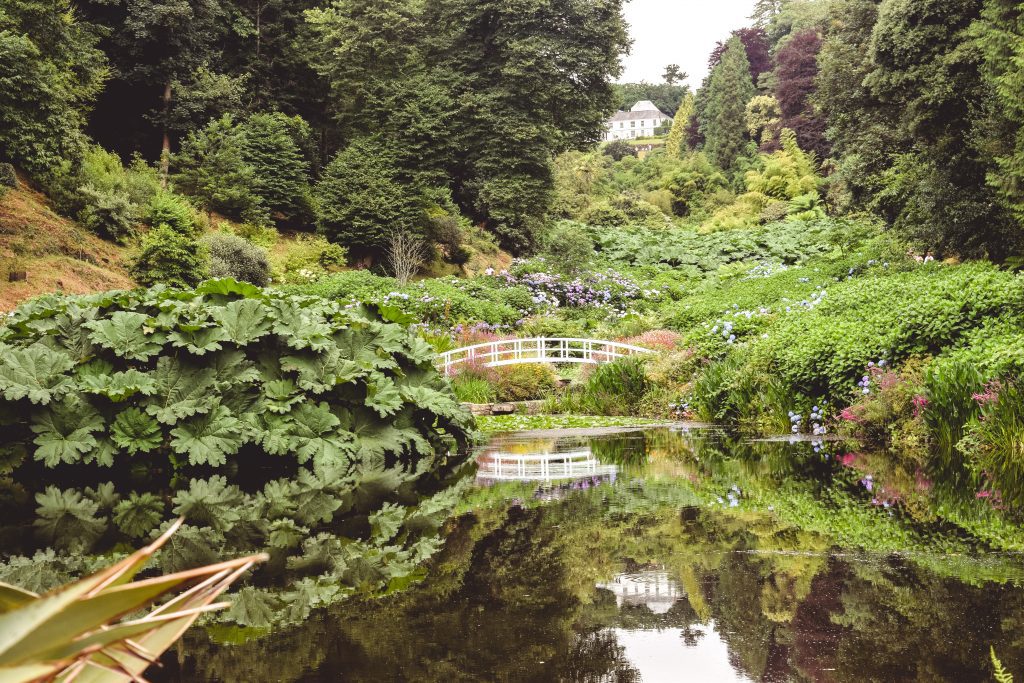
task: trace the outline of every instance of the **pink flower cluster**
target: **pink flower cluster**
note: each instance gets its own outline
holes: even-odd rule
[[[1001,381],[994,380],[985,384],[984,391],[972,394],[972,398],[981,406],[989,405],[998,402],[1000,393],[1003,387]]]
[[[654,350],[671,351],[677,349],[679,341],[682,339],[682,335],[676,332],[669,330],[652,330],[636,336],[623,338],[616,340],[622,343]]]

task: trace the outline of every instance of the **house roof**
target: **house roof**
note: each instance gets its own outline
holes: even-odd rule
[[[627,112],[619,111],[614,114],[609,120],[611,122],[661,118],[670,118],[658,110],[650,110],[648,111],[631,111]]]
[[[651,101],[645,100],[636,103],[629,112],[621,111],[616,112],[609,120],[609,122],[628,121],[635,120],[661,118],[670,118],[656,107]]]

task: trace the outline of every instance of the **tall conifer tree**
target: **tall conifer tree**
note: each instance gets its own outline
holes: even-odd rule
[[[724,170],[732,170],[747,146],[748,136],[746,121],[746,105],[757,92],[751,78],[749,63],[744,45],[739,37],[733,37],[727,44],[720,63],[711,74],[707,88],[705,113],[701,129],[705,139],[705,149],[713,161]]]

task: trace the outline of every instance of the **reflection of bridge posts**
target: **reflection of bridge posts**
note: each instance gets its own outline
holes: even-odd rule
[[[478,480],[496,481],[549,482],[562,479],[579,479],[589,477],[614,477],[619,469],[614,465],[605,465],[593,457],[592,452],[588,449],[578,451],[557,453],[524,455],[508,453],[488,453],[478,457]]]
[[[656,614],[665,614],[679,598],[685,595],[685,590],[664,571],[643,571],[641,572],[617,575],[611,582],[597,584],[598,588],[608,590],[614,594],[619,608],[625,605],[643,605]]]

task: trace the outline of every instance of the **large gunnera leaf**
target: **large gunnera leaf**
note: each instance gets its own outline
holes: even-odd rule
[[[304,619],[314,608],[360,591],[377,592],[401,588],[423,575],[422,563],[437,549],[437,531],[459,499],[451,487],[467,460],[471,421],[433,366],[433,351],[407,327],[382,320],[372,307],[352,309],[337,301],[266,290],[222,279],[188,291],[161,287],[75,297],[49,296],[25,305],[0,321],[0,475],[15,483],[9,520],[0,520],[5,556],[47,556],[46,565],[65,575],[86,570],[106,555],[160,534],[179,515],[188,521],[158,553],[164,571],[174,571],[249,553],[268,552],[275,560],[245,579],[251,586],[226,619],[262,627]]]
[[[16,348],[0,344],[0,391],[6,400],[13,401],[25,398],[36,404],[48,404],[53,400],[58,399],[72,389],[73,385],[71,377],[65,374],[74,367],[74,360],[66,353],[51,349],[38,342],[26,348]]]

